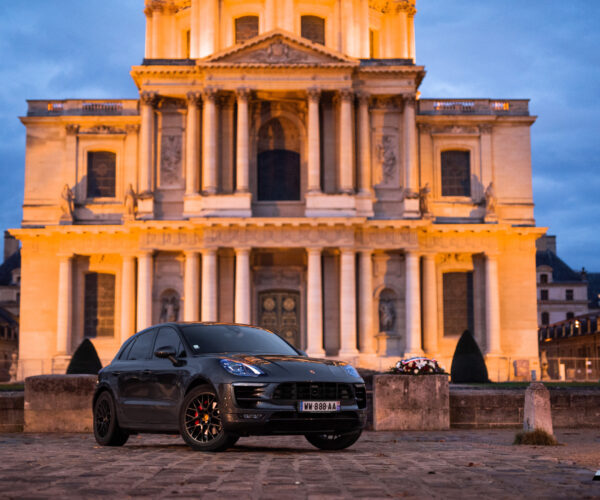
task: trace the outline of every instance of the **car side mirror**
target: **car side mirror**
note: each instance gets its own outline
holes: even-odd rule
[[[176,358],[176,353],[175,349],[171,346],[165,346],[156,350],[154,354],[157,358],[165,359],[169,359],[175,366],[180,366],[181,362]]]
[[[308,354],[306,352],[299,349],[296,349],[301,356],[304,357],[308,357]]]

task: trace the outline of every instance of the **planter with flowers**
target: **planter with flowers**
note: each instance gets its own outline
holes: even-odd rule
[[[390,431],[401,430],[443,430],[449,428],[449,385],[448,376],[435,360],[422,357],[415,357],[399,361],[387,374],[373,376],[373,429]]]

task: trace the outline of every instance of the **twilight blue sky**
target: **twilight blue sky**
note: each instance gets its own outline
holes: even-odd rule
[[[420,89],[423,97],[468,97],[531,98],[530,111],[540,117],[532,129],[532,151],[535,212],[537,223],[558,236],[559,255],[576,270],[584,266],[591,271],[600,271],[600,228],[596,217],[600,210],[600,178],[598,174],[600,149],[600,0],[418,0],[416,23],[417,63],[425,65],[428,73]],[[129,66],[140,63],[143,56],[144,29],[143,0],[29,0],[13,2],[0,0],[0,210],[0,229],[20,226],[23,189],[25,139],[24,128],[16,118],[26,112],[26,99],[47,98],[130,98],[138,95],[129,73]]]

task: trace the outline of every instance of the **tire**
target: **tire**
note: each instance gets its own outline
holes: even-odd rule
[[[237,441],[238,436],[228,433],[223,430],[220,412],[220,402],[214,389],[209,384],[193,388],[186,396],[181,407],[179,418],[179,427],[181,436],[190,447],[196,451],[215,452],[223,451],[232,446]]]
[[[104,391],[99,396],[94,404],[93,421],[94,435],[97,443],[103,446],[121,446],[125,444],[130,435],[119,427],[117,417],[115,404],[112,396],[109,391]]]
[[[341,434],[306,434],[305,437],[312,445],[322,450],[341,450],[349,447],[355,443],[359,438],[363,430]]]

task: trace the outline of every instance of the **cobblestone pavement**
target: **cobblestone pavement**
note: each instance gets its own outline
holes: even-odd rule
[[[600,466],[600,430],[578,430],[558,432],[557,437],[564,446],[554,447],[512,446],[514,430],[463,431],[453,430],[445,432],[365,432],[357,444],[343,452],[325,452],[315,449],[301,437],[261,437],[243,438],[229,451],[217,454],[197,453],[188,448],[178,436],[133,436],[123,448],[99,448],[91,435],[74,435],[8,434],[0,435],[0,498],[106,497],[117,498],[140,497],[167,498],[257,498],[287,499],[432,497],[437,498],[505,498],[524,497],[547,498],[600,498],[600,481],[591,480]]]

